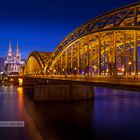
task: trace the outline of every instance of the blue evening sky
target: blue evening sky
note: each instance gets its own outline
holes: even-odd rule
[[[35,51],[33,50],[40,51],[45,51],[49,52],[53,51],[57,46],[64,38],[67,35],[73,30],[82,24],[92,19],[97,16],[114,9],[114,8],[118,8],[122,6],[136,2],[139,0],[2,0],[0,3],[0,57],[5,57],[7,54],[9,40],[12,40],[12,47],[14,52],[16,45],[16,41],[19,40],[20,49],[23,58],[27,58],[30,52]]]

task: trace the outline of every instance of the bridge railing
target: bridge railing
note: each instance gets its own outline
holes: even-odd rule
[[[38,78],[53,79],[67,80],[76,81],[94,82],[95,83],[103,83],[118,84],[136,85],[140,85],[140,76],[133,76],[135,75],[127,76],[92,76],[86,75],[88,76],[84,75],[29,75],[26,77],[34,78]]]

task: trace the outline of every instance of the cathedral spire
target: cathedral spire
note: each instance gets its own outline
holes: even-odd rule
[[[14,59],[16,63],[17,62],[21,61],[21,55],[19,51],[19,44],[17,39],[16,51],[15,49]]]
[[[11,39],[9,42],[9,47],[7,57],[7,61],[12,61],[12,50],[11,43]]]
[[[16,51],[16,54],[19,54],[19,44],[17,39]]]
[[[11,56],[12,54],[12,49],[11,45],[11,41],[10,39],[9,43],[8,56]]]

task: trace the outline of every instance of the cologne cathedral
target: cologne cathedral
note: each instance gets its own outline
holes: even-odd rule
[[[10,41],[9,46],[7,57],[5,61],[4,62],[4,69],[5,73],[10,74],[14,73],[18,73],[21,67],[24,66],[25,63],[26,62],[21,59],[21,53],[19,51],[19,46],[17,41],[17,45],[16,48],[15,53],[12,53],[12,50],[11,43]]]

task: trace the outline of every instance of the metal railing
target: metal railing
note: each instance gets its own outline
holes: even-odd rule
[[[51,79],[65,80],[76,81],[92,82],[95,83],[101,83],[116,84],[132,85],[140,85],[140,76],[114,76],[116,77],[112,76],[93,76],[77,75],[29,75],[24,77],[32,78],[36,78]]]

